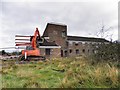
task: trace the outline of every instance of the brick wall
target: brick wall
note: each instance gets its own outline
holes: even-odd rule
[[[49,37],[49,41],[55,42],[57,45],[61,46],[61,48],[60,53],[63,49],[63,56],[65,56],[65,55],[64,51],[68,48],[67,43],[67,26],[65,25],[58,25],[52,24],[48,24],[43,35],[45,38],[46,36]]]
[[[46,48],[40,48],[41,56],[45,56],[46,58],[50,58],[61,57],[61,49],[59,48],[50,48],[50,54],[48,51],[46,54]],[[47,49],[49,49],[48,47]]]
[[[58,57],[63,56],[63,57],[67,56],[66,57],[71,56],[84,55],[82,54],[88,55],[92,54],[94,49],[94,45],[90,43],[87,43],[87,40],[86,43],[82,43],[82,42],[77,43],[73,42],[71,45],[67,39],[67,27],[66,25],[62,25],[52,24],[48,23],[44,32],[43,37],[49,37],[49,41],[54,42],[58,45],[61,46],[61,49],[51,49],[51,52],[49,56],[45,56],[48,57]],[[45,50],[40,51],[45,55]]]
[[[55,41],[56,43],[57,44],[61,46],[63,50],[64,49],[68,47],[66,46],[67,42],[67,26],[62,25],[64,26],[60,25],[48,24],[45,30],[46,33],[43,34],[43,36],[48,36],[50,41]],[[65,34],[65,36],[62,35]]]
[[[91,44],[84,43],[84,44],[80,42],[78,43],[73,42],[72,44],[69,44],[68,49],[68,53],[69,51],[68,56],[72,56],[83,55],[89,55],[93,53],[94,48],[95,47]]]

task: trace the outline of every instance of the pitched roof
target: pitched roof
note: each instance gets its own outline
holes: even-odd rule
[[[67,26],[67,25],[60,23],[58,23],[52,22],[47,24],[52,25],[63,26]]]
[[[85,37],[73,36],[67,36],[67,40],[78,41],[86,41],[99,42],[109,42],[109,41],[103,38],[99,38],[89,37]]]
[[[43,36],[46,37],[47,37],[50,29],[50,27],[56,26],[59,27],[68,27],[64,24],[56,23],[47,23],[46,27],[43,33]]]

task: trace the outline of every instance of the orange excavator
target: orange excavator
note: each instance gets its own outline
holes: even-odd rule
[[[18,38],[14,40],[19,41],[28,41],[26,42],[15,42],[16,44],[16,46],[26,46],[26,50],[22,50],[22,54],[19,58],[19,60],[45,60],[45,57],[43,56],[41,56],[40,51],[40,49],[38,48],[41,42],[42,44],[44,41],[44,39],[40,37],[40,34],[38,28],[36,28],[36,30],[34,34],[34,36],[29,36],[17,35],[14,37]]]

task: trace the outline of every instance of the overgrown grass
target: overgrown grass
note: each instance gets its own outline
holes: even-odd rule
[[[2,74],[2,87],[5,88],[116,88],[120,87],[120,84],[118,80],[119,74],[118,70],[119,70],[118,66],[119,66],[117,62],[102,62],[96,63],[96,62],[92,60],[88,60],[87,58],[83,57],[74,57],[72,58],[56,58],[49,60],[48,60],[45,62],[41,62],[25,64],[9,65],[7,67],[3,68],[1,72]]]

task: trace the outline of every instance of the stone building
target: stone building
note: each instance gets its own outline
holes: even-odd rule
[[[40,49],[41,55],[42,55],[48,58],[55,57],[68,57],[80,55],[88,55],[92,53],[96,53],[97,52],[93,49],[96,47],[102,42],[106,42],[106,43],[110,42],[102,38],[85,37],[75,36],[68,36],[67,33],[67,26],[65,25],[50,23],[48,23],[46,27],[42,37],[44,38],[44,43],[40,44]]]

